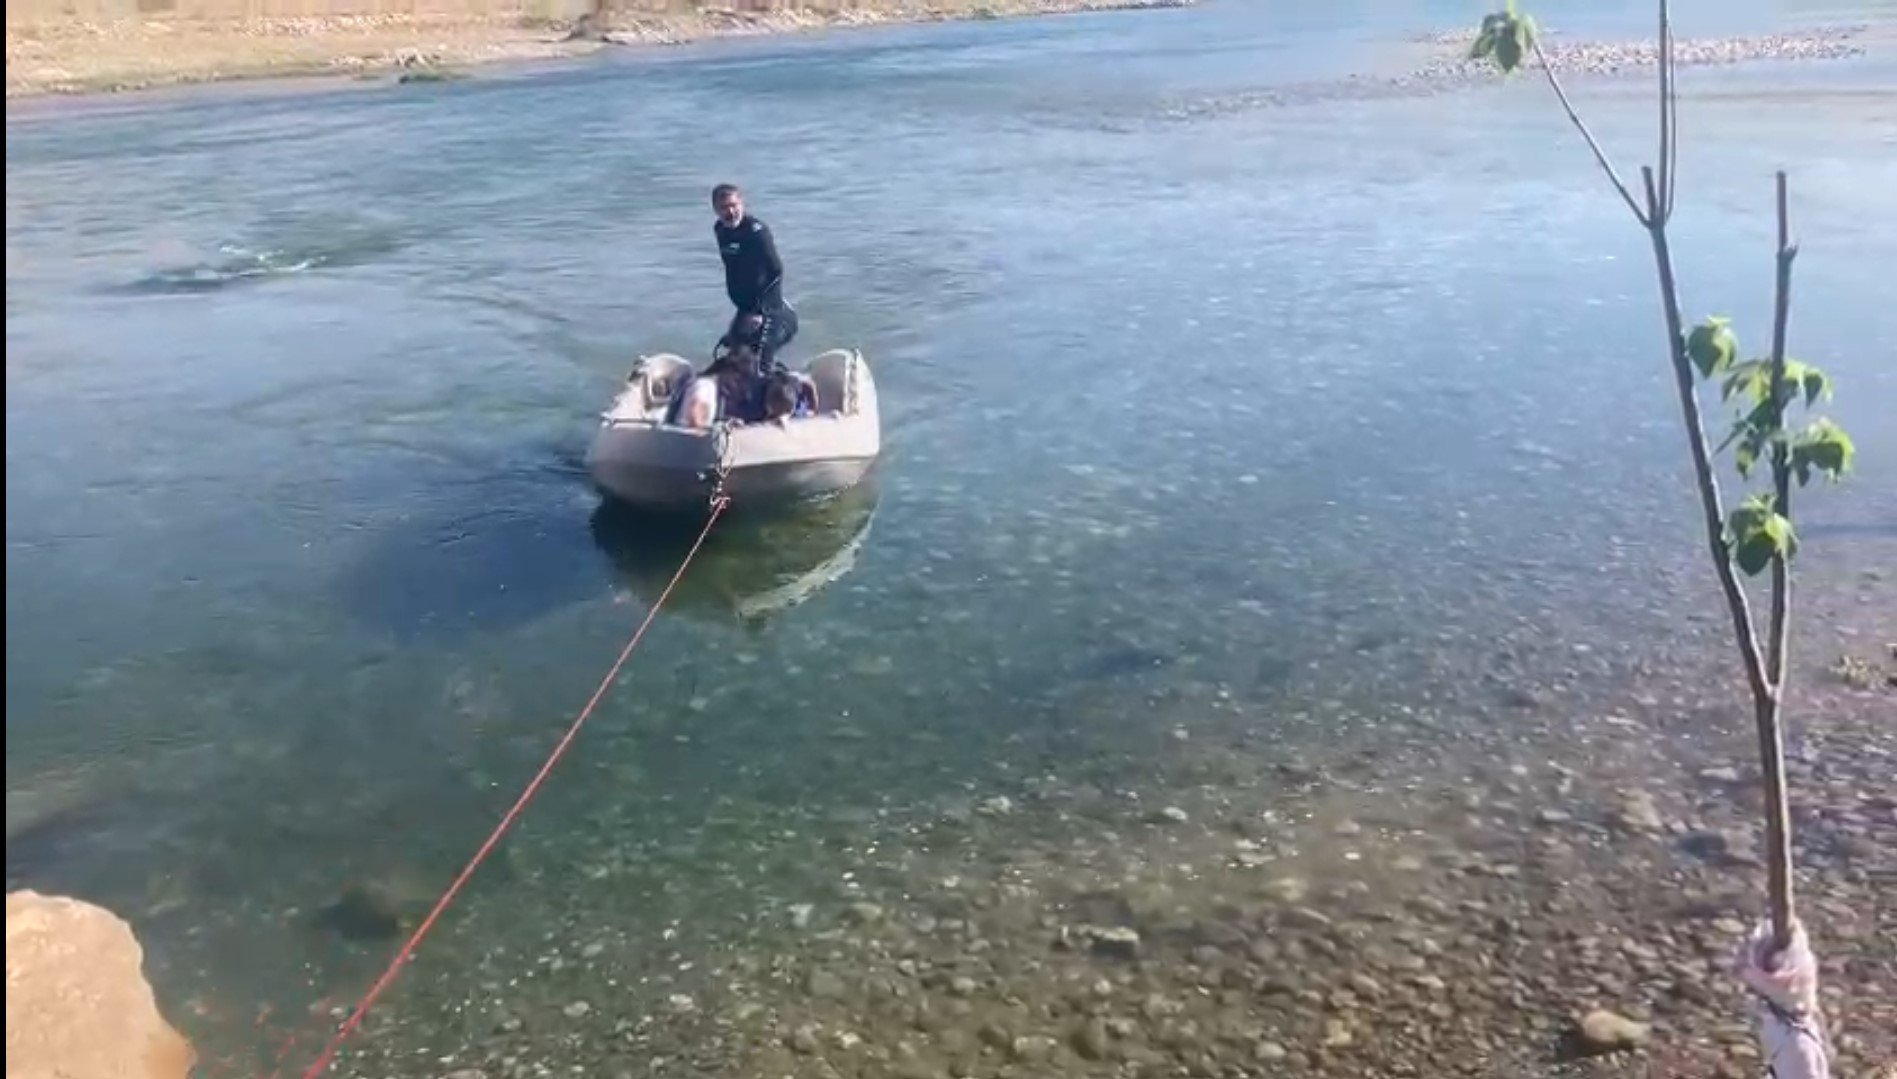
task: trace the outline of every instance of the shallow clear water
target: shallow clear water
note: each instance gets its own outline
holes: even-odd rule
[[[805,327],[797,347],[863,346],[884,390],[886,458],[873,489],[796,519],[738,521],[717,537],[581,744],[435,952],[444,964],[604,908],[630,933],[706,934],[823,874],[821,824],[968,798],[1094,755],[1131,770],[1158,714],[1201,708],[1300,746],[1404,735],[1394,715],[1430,677],[1496,662],[1485,642],[1527,628],[1606,671],[1665,650],[1680,606],[1709,603],[1644,248],[1538,85],[1356,100],[1334,88],[1405,34],[1467,22],[1451,5],[1293,13],[1231,3],[1186,11],[898,30],[684,49],[434,86],[296,94],[227,91],[24,110],[7,125],[7,677],[8,883],[86,895],[134,919],[165,994],[197,1002],[184,1023],[207,1045],[240,1046],[258,999],[294,1007],[355,988],[387,952],[308,931],[306,915],[360,876],[438,888],[513,797],[669,575],[685,538],[601,510],[578,465],[594,417],[639,349],[704,352],[724,305],[704,194],[735,177],[778,232]],[[1679,242],[1690,310],[1760,312],[1769,301],[1771,169],[1790,164],[1802,239],[1794,351],[1827,366],[1847,394],[1831,411],[1858,436],[1860,475],[1809,500],[1814,574],[1897,566],[1897,311],[1891,307],[1897,212],[1897,62],[1883,50],[1832,65],[1689,71]],[[1650,143],[1643,83],[1581,82],[1595,125],[1630,160]],[[1682,13],[1682,34],[1755,30],[1852,10],[1708,4]],[[1638,6],[1567,25],[1633,34]]]

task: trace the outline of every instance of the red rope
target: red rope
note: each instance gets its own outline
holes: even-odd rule
[[[304,1079],[315,1079],[334,1061],[346,1039],[359,1028],[369,1010],[393,982],[436,922],[523,812],[574,741],[611,686],[704,543],[719,516],[729,503],[721,494],[713,500],[708,520],[677,570],[578,715],[535,776],[386,968],[327,1044],[316,1060],[303,1073]]]

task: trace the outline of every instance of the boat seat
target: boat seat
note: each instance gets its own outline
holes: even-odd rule
[[[816,357],[808,365],[805,372],[814,385],[817,403],[815,411],[820,414],[826,412],[852,413],[855,405],[850,384],[851,365],[855,362],[853,355],[845,350],[832,350]]]

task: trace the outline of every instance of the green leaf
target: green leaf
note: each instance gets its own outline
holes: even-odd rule
[[[1495,48],[1495,60],[1504,72],[1512,72],[1519,67],[1526,48],[1525,38],[1522,26],[1519,20],[1511,19],[1498,36]]]
[[[1854,443],[1845,431],[1828,418],[1815,421],[1791,441],[1791,463],[1801,485],[1807,484],[1813,471],[1821,472],[1835,483],[1850,469],[1855,453]]]
[[[1755,405],[1764,400],[1767,395],[1770,381],[1770,366],[1768,360],[1756,359],[1740,362],[1730,367],[1722,388],[1722,400],[1729,400],[1736,394],[1744,393]]]
[[[1747,575],[1756,575],[1772,563],[1774,558],[1791,559],[1798,550],[1798,541],[1791,522],[1773,509],[1773,495],[1762,493],[1750,498],[1730,514],[1728,520],[1728,542],[1731,546],[1735,562]]]
[[[1752,446],[1755,452],[1763,446],[1777,427],[1778,414],[1768,401],[1761,401],[1752,409],[1737,420],[1728,435],[1716,449],[1714,453],[1722,453],[1736,442]]]
[[[1808,407],[1821,397],[1828,399],[1832,396],[1832,383],[1828,376],[1818,368],[1807,365],[1801,365],[1802,369],[1800,380]]]
[[[1489,58],[1493,51],[1493,33],[1486,20],[1473,41],[1467,54],[1467,58],[1472,61],[1479,61]]]
[[[1532,48],[1537,32],[1533,20],[1516,12],[1513,1],[1510,0],[1505,11],[1490,14],[1484,18],[1477,35],[1470,48],[1469,58],[1473,60],[1490,60],[1505,74],[1515,71]]]
[[[1731,366],[1737,353],[1738,343],[1730,328],[1730,320],[1722,317],[1710,317],[1690,332],[1687,342],[1687,350],[1690,358],[1703,377],[1708,378],[1725,370]]]

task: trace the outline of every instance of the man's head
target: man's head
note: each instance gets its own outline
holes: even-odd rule
[[[719,220],[730,226],[735,226],[743,219],[745,211],[743,197],[739,188],[731,184],[719,184],[712,191],[712,204]]]

